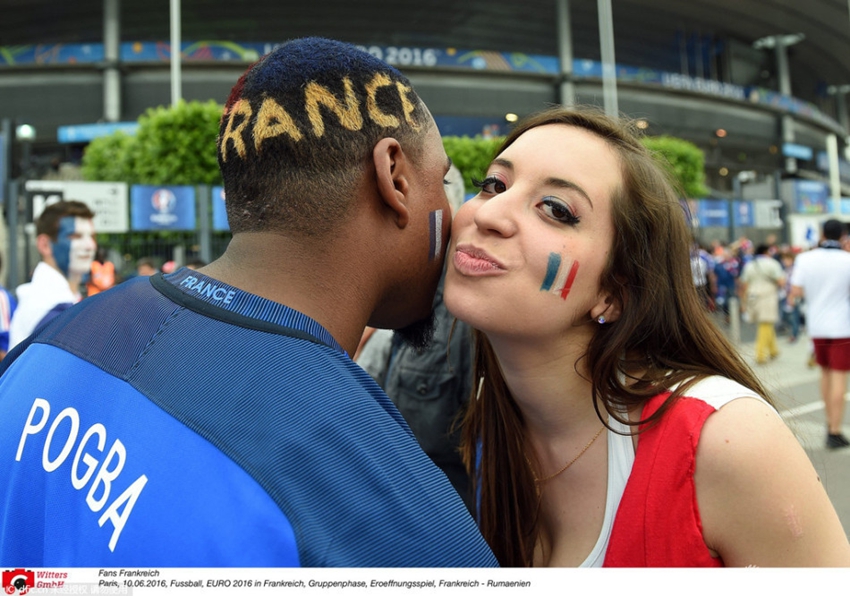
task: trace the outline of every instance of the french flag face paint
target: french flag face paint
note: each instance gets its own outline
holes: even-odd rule
[[[429,215],[430,244],[429,247],[429,260],[432,261],[439,259],[441,255],[443,236],[442,231],[443,225],[442,221],[443,215],[443,210],[434,210]]]
[[[579,264],[575,260],[569,268],[561,268],[561,256],[556,253],[550,253],[547,266],[547,270],[540,290],[550,292],[560,296],[565,301],[570,291],[578,270]]]
[[[94,237],[94,229],[92,220],[77,217],[67,216],[60,219],[57,239],[52,245],[53,258],[59,268],[66,277],[73,273],[78,274],[85,274],[90,270],[96,249],[96,243]]]

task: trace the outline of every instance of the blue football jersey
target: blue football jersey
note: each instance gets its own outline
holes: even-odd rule
[[[41,567],[342,566],[402,567],[491,566],[497,564],[457,493],[420,448],[397,410],[382,391],[317,322],[290,308],[242,291],[186,268],[170,275],[131,280],[73,306],[11,352],[0,368],[0,479],[0,565]]]

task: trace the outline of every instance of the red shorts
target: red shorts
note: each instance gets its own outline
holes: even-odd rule
[[[841,371],[850,371],[850,338],[813,338],[816,362],[820,367]]]

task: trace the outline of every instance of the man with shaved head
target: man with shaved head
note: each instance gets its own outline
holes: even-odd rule
[[[0,559],[29,567],[292,566],[393,567],[492,566],[496,561],[446,477],[432,464],[387,396],[351,358],[365,325],[405,330],[409,337],[425,335],[448,239],[450,212],[443,184],[450,165],[433,119],[402,73],[352,46],[323,38],[292,40],[258,61],[238,80],[224,108],[217,147],[232,239],[224,255],[207,266],[134,279],[66,311],[4,361],[0,387],[0,472],[7,486],[0,509]]]

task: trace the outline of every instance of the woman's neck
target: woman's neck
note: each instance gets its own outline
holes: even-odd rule
[[[546,343],[538,340],[526,343],[510,340],[491,339],[491,343],[510,392],[522,412],[529,436],[552,437],[569,433],[598,419],[593,407],[591,385],[585,361],[582,357],[586,350],[586,344],[582,342],[559,341]]]

